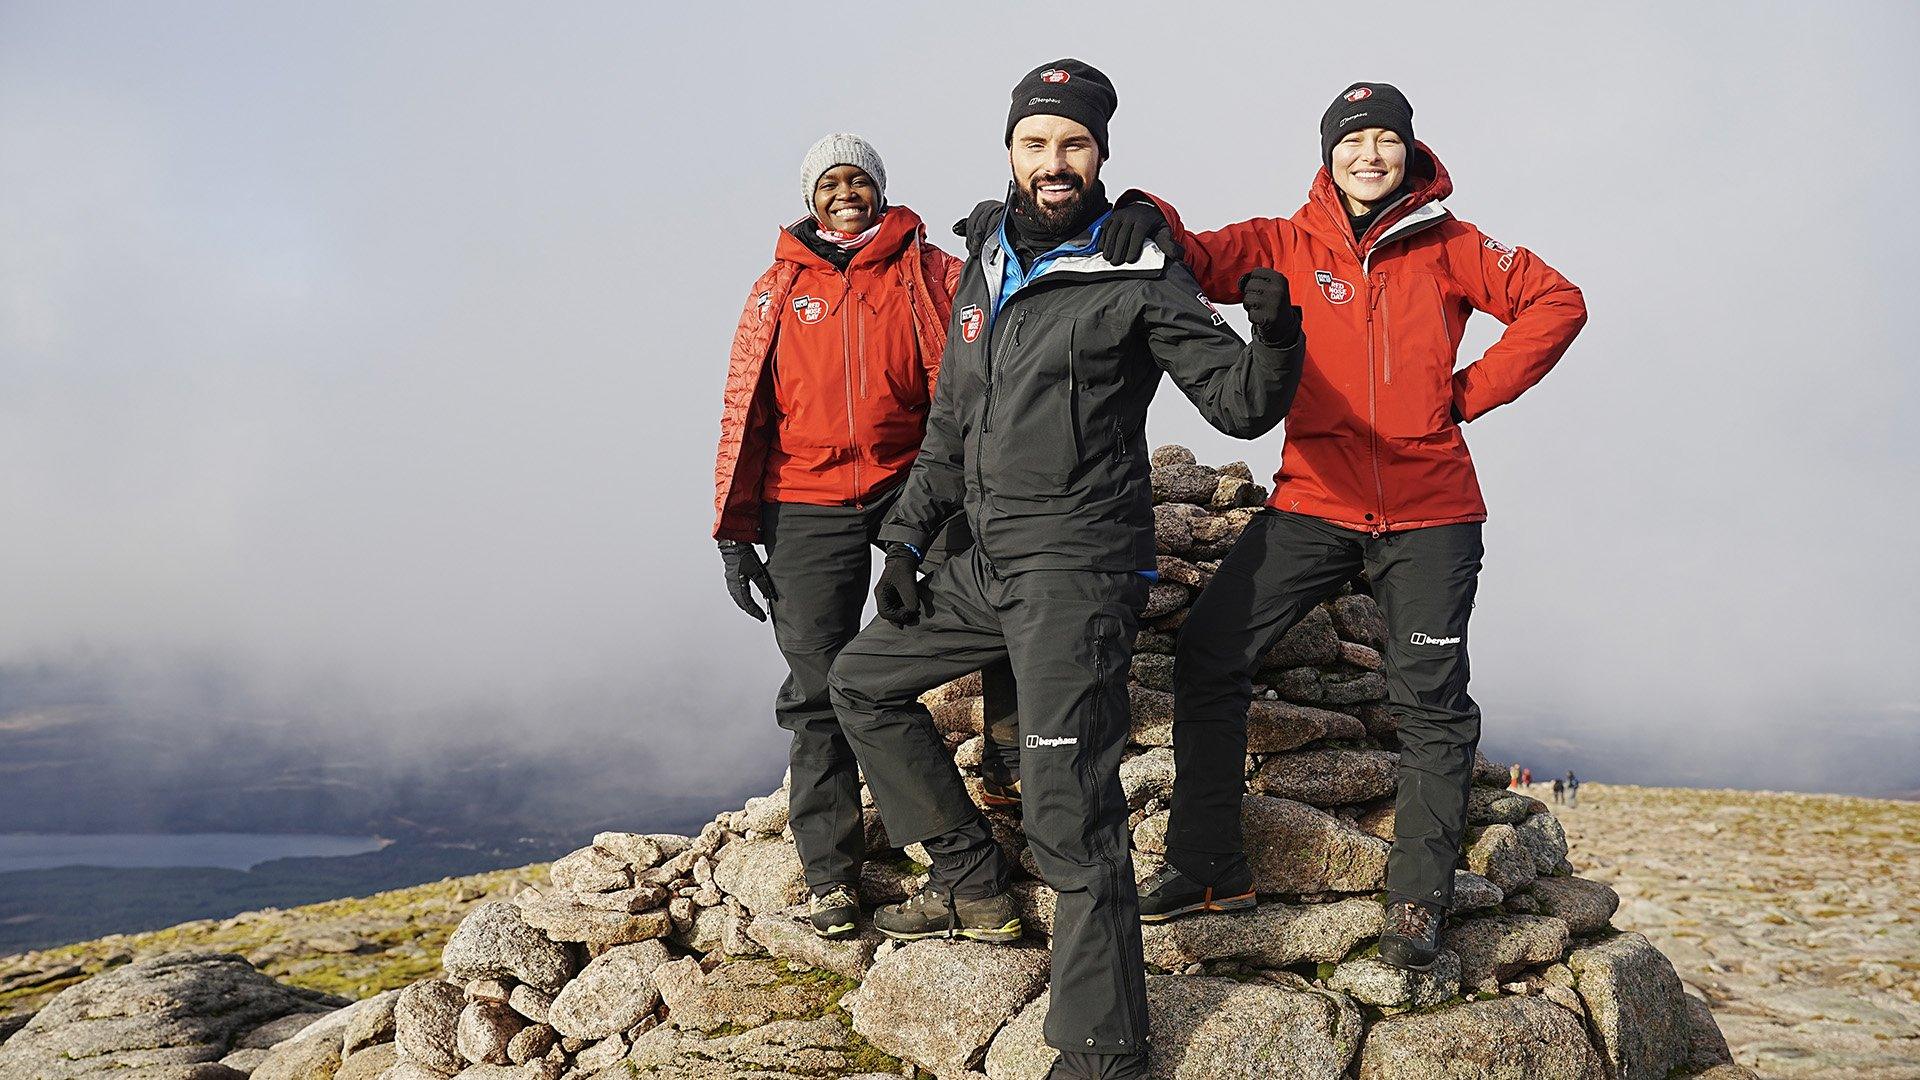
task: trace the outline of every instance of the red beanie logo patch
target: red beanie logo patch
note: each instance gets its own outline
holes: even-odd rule
[[[1332,304],[1341,305],[1350,302],[1354,294],[1354,287],[1344,280],[1334,277],[1331,272],[1323,270],[1315,270],[1315,278],[1327,300]]]
[[[825,309],[824,299],[808,296],[796,297],[792,302],[793,308],[798,315],[802,323],[809,324],[818,323],[824,315]]]
[[[1049,83],[1062,84],[1069,82],[1071,77],[1069,72],[1056,68],[1051,68],[1039,73],[1041,81]]]
[[[963,340],[969,344],[975,342],[979,336],[984,322],[984,313],[978,305],[969,305],[960,312],[960,324]]]
[[[1343,95],[1345,100],[1349,102],[1358,102],[1368,98],[1372,95],[1372,89],[1363,86],[1354,89]]]

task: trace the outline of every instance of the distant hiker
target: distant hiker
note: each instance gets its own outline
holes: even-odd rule
[[[1562,804],[1565,787],[1564,781],[1557,776],[1552,783],[1552,791],[1553,801],[1557,804]]]
[[[1532,784],[1531,773],[1530,767],[1523,767],[1521,770],[1520,783],[1523,788],[1530,788]]]
[[[1518,790],[1521,784],[1522,769],[1519,764],[1515,763],[1510,765],[1510,778],[1508,786],[1509,790]]]
[[[1129,730],[1127,680],[1134,639],[1156,561],[1145,415],[1164,372],[1223,433],[1249,439],[1273,429],[1285,414],[1300,372],[1297,315],[1281,288],[1260,284],[1265,301],[1249,305],[1258,340],[1243,345],[1183,266],[1147,244],[1132,259],[1114,261],[1098,246],[1110,209],[1099,179],[1117,96],[1104,73],[1071,58],[1034,69],[1014,89],[1005,133],[1013,179],[1004,220],[966,262],[923,449],[879,535],[889,553],[875,595],[880,616],[843,649],[831,672],[832,699],[894,843],[923,842],[933,861],[928,885],[909,901],[877,910],[874,925],[896,939],[956,936],[1011,943],[1023,929],[1002,850],[973,804],[919,694],[961,674],[1010,657],[1019,676],[1024,829],[1042,877],[1058,892],[1045,1039],[1060,1052],[1049,1077],[1123,1079],[1146,1076],[1147,1019],[1144,962],[1119,765]],[[922,581],[916,564],[942,522],[963,507],[977,543]]]
[[[1166,843],[1168,871],[1146,885],[1141,910],[1148,919],[1220,907],[1219,897],[1252,897],[1253,880],[1242,851],[1241,816],[1251,678],[1259,657],[1293,625],[1363,568],[1390,630],[1385,648],[1390,710],[1398,719],[1399,777],[1380,956],[1401,968],[1424,969],[1434,957],[1460,851],[1481,713],[1468,692],[1467,628],[1482,557],[1481,523],[1487,515],[1461,426],[1518,397],[1555,366],[1587,319],[1581,292],[1533,253],[1492,239],[1442,206],[1453,181],[1432,151],[1414,139],[1412,106],[1399,90],[1385,83],[1358,82],[1340,92],[1322,117],[1322,166],[1305,205],[1290,218],[1257,218],[1205,233],[1189,233],[1166,202],[1127,195],[1114,215],[1182,247],[1203,289],[1215,299],[1240,300],[1243,276],[1254,267],[1278,266],[1303,304],[1309,355],[1267,510],[1253,519],[1181,626],[1176,653],[1174,730],[1175,784]],[[1473,311],[1489,313],[1508,327],[1482,357],[1455,372],[1456,352]]]
[[[791,731],[790,822],[811,894],[811,922],[822,936],[843,937],[856,931],[859,877],[865,851],[857,764],[828,699],[827,674],[840,649],[859,631],[870,575],[870,547],[920,447],[961,262],[925,241],[923,221],[909,208],[887,203],[885,166],[875,149],[859,136],[836,133],[815,143],[802,162],[802,194],[810,212],[778,234],[774,263],[753,286],[734,337],[715,473],[718,541],[733,602],[755,619],[767,619],[748,585],[758,588],[772,612],[775,637],[790,671],[775,700],[777,723]],[[1012,675],[1001,667],[985,678],[989,713],[1012,715]],[[963,521],[945,532],[940,554],[971,543]],[[753,543],[767,548],[763,563]]]
[[[1570,769],[1566,775],[1565,783],[1566,789],[1566,804],[1570,807],[1577,805],[1577,795],[1580,784],[1579,780]]]

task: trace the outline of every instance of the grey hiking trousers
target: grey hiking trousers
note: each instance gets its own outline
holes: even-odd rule
[[[1126,683],[1137,624],[1149,589],[1144,577],[1131,573],[1039,569],[1002,577],[977,548],[951,560],[919,583],[920,620],[902,628],[876,618],[842,650],[830,677],[832,700],[893,841],[902,844],[980,832],[984,825],[919,694],[960,675],[1009,659],[1018,688],[1023,820],[1027,841],[1045,880],[1059,893],[1052,939],[1052,1000],[1045,1026],[1046,1041],[1057,1050],[1130,1055],[1143,1047],[1147,1029],[1143,954],[1124,798],[1117,774],[1130,723]],[[996,846],[986,858],[1005,861]]]

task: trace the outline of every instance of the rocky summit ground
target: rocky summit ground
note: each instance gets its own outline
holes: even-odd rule
[[[1622,899],[1613,924],[1646,935],[1671,960],[1686,986],[1709,1001],[1737,1062],[1766,1077],[1920,1078],[1920,802],[1819,795],[1586,784],[1575,807],[1553,806],[1569,838],[1572,860],[1581,876],[1610,884]]]
[[[1832,796],[1586,784],[1577,807],[1553,806],[1570,838],[1571,860],[1582,875],[1611,885],[1622,898],[1614,925],[1645,934],[1672,960],[1688,989],[1710,1001],[1737,1062],[1766,1077],[1920,1078],[1920,803]],[[437,969],[445,938],[473,906],[546,880],[546,867],[536,866],[364,897],[192,923],[148,934],[123,935],[0,959],[0,1036],[65,988],[103,970],[184,948],[241,953],[285,983],[355,998],[406,985]]]

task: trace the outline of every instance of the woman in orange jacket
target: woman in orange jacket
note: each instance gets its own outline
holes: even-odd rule
[[[778,722],[791,732],[789,817],[810,890],[812,923],[824,937],[853,934],[865,846],[857,764],[827,697],[827,673],[839,650],[858,632],[869,585],[871,544],[919,449],[962,263],[926,241],[923,220],[909,208],[886,203],[884,163],[871,145],[854,134],[834,134],[817,141],[802,163],[802,192],[810,213],[779,232],[773,265],[754,283],[733,339],[716,464],[716,537],[724,560],[728,592],[743,612],[765,621],[750,584],[765,598],[789,673],[774,703]],[[1010,672],[988,672],[989,712],[1011,714]],[[966,547],[964,527],[948,546]]]
[[[1254,886],[1242,850],[1240,823],[1251,679],[1258,658],[1303,615],[1363,572],[1386,618],[1389,703],[1400,745],[1394,841],[1387,868],[1388,909],[1380,945],[1383,960],[1422,969],[1433,959],[1459,853],[1481,714],[1468,693],[1467,625],[1482,557],[1481,524],[1487,514],[1460,426],[1519,396],[1555,366],[1587,319],[1582,293],[1534,253],[1494,240],[1443,207],[1453,185],[1437,155],[1414,139],[1411,103],[1391,84],[1361,82],[1339,93],[1320,125],[1323,164],[1305,205],[1289,218],[1260,218],[1190,234],[1170,206],[1146,196],[1115,212],[1132,219],[1111,238],[1116,243],[1166,229],[1209,296],[1237,303],[1245,274],[1261,266],[1279,269],[1302,310],[1307,355],[1268,509],[1253,520],[1181,627],[1176,657],[1175,762],[1166,870],[1143,886],[1142,918],[1156,921],[1192,911],[1251,908]],[[1456,371],[1457,350],[1472,312],[1492,314],[1507,330],[1481,358]]]

